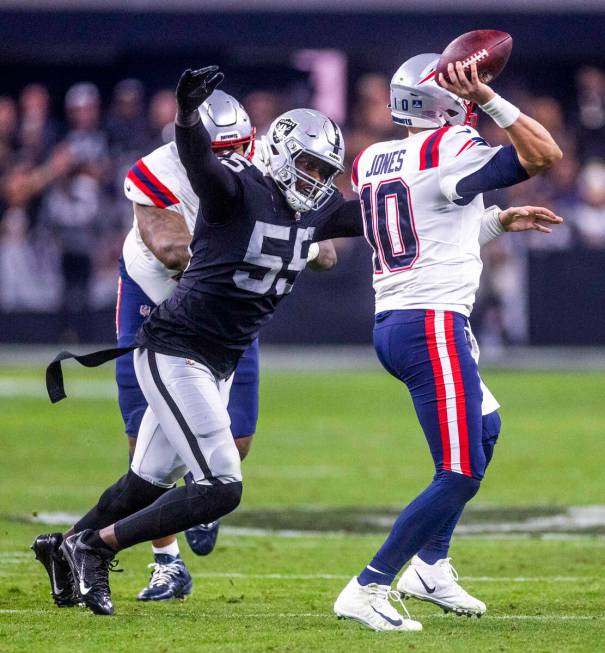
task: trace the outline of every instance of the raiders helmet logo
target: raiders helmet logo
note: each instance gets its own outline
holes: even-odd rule
[[[274,129],[273,133],[273,137],[274,141],[279,143],[285,139],[294,129],[298,124],[298,123],[294,121],[289,118],[281,118],[277,123]]]

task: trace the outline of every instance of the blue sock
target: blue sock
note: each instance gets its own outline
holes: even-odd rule
[[[405,563],[435,535],[453,515],[462,510],[464,506],[477,492],[480,484],[479,480],[456,473],[442,470],[436,473],[431,484],[402,511],[396,520],[388,537],[374,558],[358,577],[358,581],[362,586],[373,582],[389,586]]]
[[[449,548],[452,535],[463,511],[463,507],[453,514],[423,548],[419,550],[417,555],[426,563],[431,565],[441,559],[446,558]]]
[[[422,560],[428,564],[433,564],[437,561],[447,557],[453,532],[463,512],[463,508],[454,513],[422,549],[418,551],[418,555]],[[492,459],[493,453],[501,428],[501,420],[499,414],[495,411],[482,417],[482,444],[486,462],[484,467],[487,467]]]

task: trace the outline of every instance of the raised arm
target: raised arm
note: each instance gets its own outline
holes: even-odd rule
[[[220,223],[230,220],[234,202],[241,191],[237,179],[220,161],[212,151],[210,137],[201,120],[198,108],[212,93],[225,76],[218,71],[218,66],[210,66],[194,71],[189,69],[184,72],[179,81],[176,92],[177,106],[175,137],[180,160],[185,168],[192,187],[200,199],[200,207],[205,220],[210,223]]]
[[[558,160],[562,158],[562,152],[550,133],[537,121],[524,114],[516,107],[495,93],[490,87],[479,80],[476,63],[471,65],[471,80],[467,78],[461,63],[457,62],[455,68],[451,63],[448,67],[449,81],[440,73],[439,83],[442,87],[460,97],[477,103],[480,108],[492,118],[497,125],[505,130],[512,144],[519,162],[530,177],[547,170]]]

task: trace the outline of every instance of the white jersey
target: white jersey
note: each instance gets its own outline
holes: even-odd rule
[[[140,159],[131,167],[124,181],[124,190],[126,197],[137,204],[169,209],[182,215],[190,233],[193,233],[199,207],[199,199],[191,186],[184,167],[179,158],[176,142],[170,142]],[[170,296],[176,286],[174,278],[180,271],[168,269],[149,249],[142,240],[135,216],[132,228],[126,237],[123,247],[123,257],[128,274],[143,290],[155,304],[159,304]],[[255,155],[253,162],[262,170],[262,164]]]
[[[374,271],[373,280],[376,297],[376,312],[403,309],[428,309],[457,311],[468,317],[471,312],[482,269],[480,254],[479,235],[484,208],[482,195],[478,195],[466,204],[456,204],[460,198],[456,191],[458,182],[484,166],[501,147],[492,148],[471,127],[460,126],[420,132],[405,139],[375,144],[363,151],[354,162],[352,177],[354,189],[359,193],[367,239],[374,251]]]

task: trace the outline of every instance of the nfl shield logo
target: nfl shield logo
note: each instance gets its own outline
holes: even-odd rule
[[[151,307],[148,305],[141,305],[139,311],[140,315],[146,318],[150,315],[151,311]]]
[[[421,109],[422,107],[422,100],[412,100],[412,108],[415,109]]]

